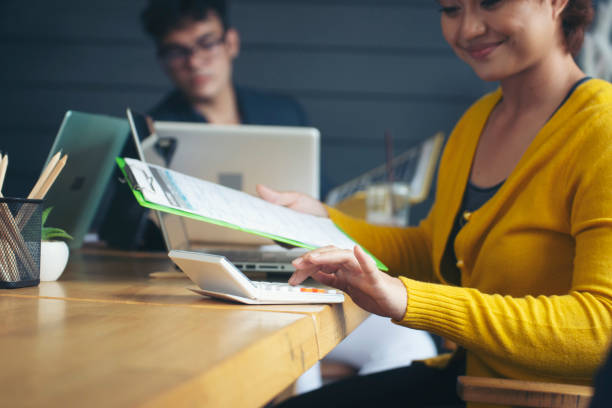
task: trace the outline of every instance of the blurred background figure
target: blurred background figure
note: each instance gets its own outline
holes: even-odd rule
[[[230,25],[226,2],[222,0],[150,0],[141,15],[143,27],[154,41],[159,62],[174,87],[149,113],[156,120],[193,122],[232,125],[244,124],[263,125],[306,126],[308,122],[302,108],[293,98],[268,92],[261,92],[245,87],[237,87],[233,81],[233,64],[240,51],[240,37],[238,31]],[[106,195],[108,210],[103,206],[100,212],[107,214],[99,223],[99,238],[112,247],[126,249],[165,250],[161,232],[149,215],[149,211],[137,204],[129,190],[118,184],[119,172],[113,180]],[[135,150],[132,141],[128,140],[122,156],[135,157]],[[171,157],[166,157],[166,162],[171,164]]]

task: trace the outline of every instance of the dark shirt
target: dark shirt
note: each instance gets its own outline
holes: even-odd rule
[[[242,124],[257,125],[300,126],[309,126],[306,116],[302,108],[293,98],[283,95],[266,93],[242,87],[236,87],[236,99]],[[185,122],[208,123],[206,117],[194,109],[181,92],[175,90],[169,94],[148,113],[157,121],[176,121]]]
[[[596,374],[594,381],[595,392],[589,408],[607,408],[612,407],[612,349],[611,349],[605,361]]]
[[[459,269],[456,265],[457,261],[456,255],[454,249],[454,242],[460,230],[467,221],[464,216],[465,213],[471,213],[477,210],[489,200],[500,188],[503,182],[491,187],[485,188],[481,188],[469,182],[468,183],[464,195],[461,207],[456,216],[454,222],[453,227],[449,236],[442,260],[441,271],[444,277],[448,282],[458,286],[461,286],[461,273]]]
[[[157,250],[162,251],[166,249],[159,229],[148,217],[148,209],[140,206],[135,199],[127,186],[119,185],[120,173],[118,172],[109,185],[105,196],[109,198],[103,210],[105,214],[101,219],[100,226],[98,230],[99,238],[112,247],[131,250]],[[236,98],[242,124],[257,125],[300,126],[308,126],[308,121],[303,110],[296,100],[288,96],[266,93],[242,87],[236,87]],[[148,114],[158,121],[170,121],[208,123],[207,118],[194,109],[191,105],[179,91],[175,90],[166,95]],[[134,144],[129,139],[122,153],[122,157],[137,157]],[[166,162],[171,162],[171,157],[166,157]]]

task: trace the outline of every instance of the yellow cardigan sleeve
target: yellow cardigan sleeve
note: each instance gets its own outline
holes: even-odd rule
[[[405,275],[426,282],[437,282],[433,272],[431,250],[431,222],[429,217],[423,220],[418,227],[408,228],[390,227],[373,225],[359,219],[347,215],[331,207],[327,207],[330,218],[345,232],[384,263],[389,269],[389,274],[393,276]]]
[[[608,348],[612,323],[610,317],[612,306],[609,293],[605,296],[597,295],[595,291],[572,291],[569,295],[514,298],[508,296],[485,294],[475,289],[425,283],[400,277],[408,290],[408,303],[405,316],[400,324],[413,328],[431,331],[456,342],[475,354],[487,366],[500,375],[510,378],[529,379],[545,379],[550,381],[588,383]]]

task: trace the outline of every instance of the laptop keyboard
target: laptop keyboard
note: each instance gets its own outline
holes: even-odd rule
[[[224,256],[231,261],[250,262],[280,262],[289,263],[294,259],[308,251],[306,249],[302,252],[276,251],[240,250],[222,249],[220,250],[210,250],[210,252],[219,255]]]

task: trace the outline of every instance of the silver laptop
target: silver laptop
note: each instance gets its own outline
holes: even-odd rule
[[[263,184],[281,191],[299,191],[318,198],[319,192],[319,134],[318,129],[303,127],[259,126],[250,125],[224,126],[179,122],[164,122],[156,121],[154,127],[159,138],[170,137],[176,139],[177,145],[170,168],[179,172],[256,195],[256,184]],[[204,246],[224,244],[260,245],[271,244],[270,240],[250,234],[191,220],[187,220],[185,226],[190,244]],[[155,151],[152,147],[144,151],[145,156],[154,160]]]
[[[127,113],[141,161],[164,165],[157,144],[177,140],[170,168],[186,174],[221,184],[255,194],[255,184],[262,183],[278,189],[300,191],[317,196],[319,187],[319,132],[312,128],[264,126],[216,126],[201,124],[170,122],[153,122],[145,116],[129,110]],[[239,231],[168,214],[157,213],[157,216],[168,250],[179,249],[205,252],[225,256],[238,268],[244,271],[290,272],[294,270],[291,261],[306,251],[302,248],[286,249],[267,239]]]
[[[67,163],[45,198],[45,207],[54,207],[47,221],[47,225],[64,229],[74,238],[67,242],[70,248],[80,248],[91,225],[106,188],[115,168],[115,158],[119,155],[130,133],[128,121],[108,116],[71,111],[67,111],[51,149],[47,161],[59,150],[68,155]]]

